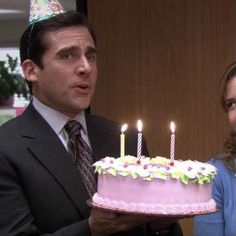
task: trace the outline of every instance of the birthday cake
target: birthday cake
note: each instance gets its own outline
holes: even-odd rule
[[[153,215],[192,215],[208,213],[216,211],[216,203],[211,197],[211,183],[216,173],[216,168],[209,164],[196,161],[187,160],[187,161],[176,160],[171,165],[169,159],[162,157],[149,158],[149,157],[138,159],[133,156],[126,156],[121,158],[106,157],[94,164],[95,170],[98,174],[98,188],[92,200],[94,206],[123,212],[136,213],[141,213]]]

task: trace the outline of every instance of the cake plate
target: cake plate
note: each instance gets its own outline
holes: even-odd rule
[[[218,209],[215,209],[211,211],[192,212],[183,214],[175,214],[167,213],[169,214],[157,213],[152,213],[137,211],[127,211],[116,208],[112,208],[98,204],[94,202],[91,200],[87,200],[87,204],[91,207],[103,210],[109,212],[113,213],[128,214],[135,215],[155,217],[159,217],[164,218],[164,217],[169,218],[179,218],[177,219],[184,218],[189,218],[193,217],[197,215],[203,215],[210,214],[214,213],[218,211]]]

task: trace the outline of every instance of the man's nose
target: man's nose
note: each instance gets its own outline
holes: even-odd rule
[[[90,73],[91,69],[91,65],[88,59],[84,56],[82,57],[81,57],[78,63],[77,72],[79,74],[86,74]]]

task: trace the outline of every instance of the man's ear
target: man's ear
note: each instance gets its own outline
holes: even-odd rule
[[[40,69],[32,60],[28,59],[26,59],[22,64],[22,69],[25,77],[27,81],[32,82],[36,81],[38,80],[38,76],[37,76]]]

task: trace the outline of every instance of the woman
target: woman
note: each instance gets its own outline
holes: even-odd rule
[[[195,225],[194,230],[195,236],[236,236],[236,62],[234,62],[226,71],[222,79],[221,88],[221,95],[220,100],[223,108],[227,115],[229,122],[232,127],[232,131],[228,139],[225,144],[225,150],[224,154],[218,155],[213,157],[209,162],[214,166],[219,170],[213,182],[213,187],[212,192],[213,198],[217,204],[217,208],[220,210],[216,212],[217,213],[200,216],[195,217]]]

